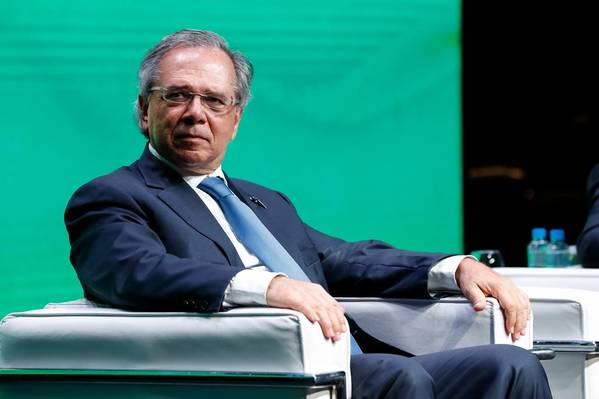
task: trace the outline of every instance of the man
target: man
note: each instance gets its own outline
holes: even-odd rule
[[[588,268],[599,268],[599,164],[593,167],[588,177],[587,186],[587,196],[589,204],[588,216],[583,230],[578,239],[577,247],[578,251],[578,256],[583,267]]]
[[[377,241],[350,243],[323,234],[304,224],[287,198],[282,194],[249,182],[230,178],[220,169],[228,143],[234,139],[248,98],[252,67],[242,54],[230,51],[222,38],[212,32],[185,30],[167,36],[146,54],[140,68],[137,110],[140,128],[149,142],[138,161],[80,187],[67,206],[65,218],[72,248],[70,256],[87,298],[125,308],[215,312],[231,306],[264,305],[296,309],[321,326],[324,336],[336,341],[345,330],[344,311],[332,296],[429,297],[430,293],[460,289],[472,302],[476,311],[484,308],[486,294],[498,298],[506,314],[506,329],[516,340],[524,333],[531,307],[525,295],[510,282],[469,257],[404,252]],[[537,359],[526,351],[510,346],[486,346],[410,358],[381,354],[358,354],[351,357],[353,396],[357,398],[509,397],[550,398],[546,377]],[[257,236],[264,237],[259,243],[253,241]]]

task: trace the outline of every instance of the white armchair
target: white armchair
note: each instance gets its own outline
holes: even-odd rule
[[[548,287],[523,287],[529,296],[535,316],[535,327],[533,335],[536,347],[555,351],[555,359],[549,362],[542,362],[547,374],[554,399],[599,398],[599,352],[597,344],[599,343],[599,292],[584,290]]]
[[[48,305],[44,309],[11,314],[4,318],[0,326],[0,397],[10,399],[35,397],[64,398],[67,392],[73,397],[102,398],[113,396],[131,399],[154,397],[183,398],[248,397],[271,398],[342,398],[350,396],[349,341],[346,337],[334,344],[324,339],[318,325],[313,325],[302,314],[290,310],[267,308],[241,308],[215,314],[135,312],[107,308],[85,301]],[[485,343],[509,342],[503,330],[503,318],[495,300],[490,300],[486,311],[475,314],[465,299],[427,300],[392,300],[340,298],[341,302],[361,326],[378,339],[416,354]],[[383,320],[376,329],[371,327]]]
[[[568,399],[582,398],[591,399],[599,398],[599,269],[584,269],[579,267],[543,268],[510,267],[493,269],[513,280],[526,291],[530,298],[535,316],[535,329],[533,337],[537,347],[553,350],[556,355],[555,361],[543,363],[555,399],[563,398]]]

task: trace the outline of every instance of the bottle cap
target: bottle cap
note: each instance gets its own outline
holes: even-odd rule
[[[552,242],[559,241],[565,241],[565,233],[563,229],[551,229],[550,232],[550,239]]]
[[[535,240],[546,239],[547,235],[547,232],[545,228],[533,228],[532,231],[532,239]]]

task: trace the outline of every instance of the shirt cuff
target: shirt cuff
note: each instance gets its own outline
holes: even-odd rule
[[[432,298],[449,294],[457,294],[462,293],[455,278],[456,270],[463,259],[468,258],[477,259],[469,255],[455,255],[443,259],[433,266],[429,272],[427,289]]]
[[[224,298],[222,307],[247,306],[255,305],[262,306],[267,305],[266,294],[268,288],[273,278],[280,275],[287,276],[283,273],[273,272],[261,270],[249,269],[241,271],[234,276],[225,290]]]

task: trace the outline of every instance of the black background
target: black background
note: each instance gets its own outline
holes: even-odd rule
[[[599,14],[593,11],[590,2],[560,2],[554,5],[491,2],[464,0],[462,7],[463,23],[462,39],[463,51],[463,126],[464,242],[467,253],[474,249],[500,249],[508,266],[526,266],[526,249],[532,227],[565,228],[567,242],[573,245],[585,221],[587,205],[585,194],[586,179],[593,164],[599,162],[599,133],[597,127],[599,89],[597,82],[599,50],[598,39]]]

